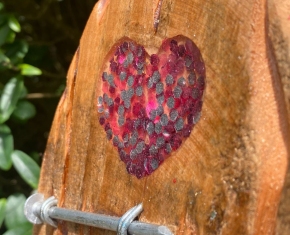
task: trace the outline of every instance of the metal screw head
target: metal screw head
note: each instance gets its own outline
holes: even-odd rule
[[[41,208],[41,205],[44,200],[44,195],[39,193],[38,193],[31,195],[26,201],[24,207],[24,213],[26,217],[28,220],[29,221],[34,224],[41,224],[44,222],[38,217],[39,213],[36,212],[38,208],[37,209],[38,204]]]

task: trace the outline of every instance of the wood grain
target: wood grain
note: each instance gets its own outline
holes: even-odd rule
[[[95,7],[88,21],[67,76],[67,86],[56,112],[43,161],[39,191],[47,197],[53,195],[58,198],[60,207],[119,216],[138,203],[143,202],[144,210],[139,219],[141,221],[166,225],[176,234],[274,234],[278,204],[285,177],[289,152],[289,130],[287,118],[287,108],[281,82],[268,32],[267,11],[266,1],[211,0],[207,1],[163,0],[159,27],[155,35],[153,25],[153,13],[158,1],[116,0],[100,1]],[[117,40],[126,36],[141,44],[151,53],[157,50],[164,38],[172,37],[181,34],[192,39],[201,50],[207,71],[206,91],[201,119],[194,129],[190,137],[151,175],[140,180],[128,174],[115,149],[106,139],[104,129],[99,125],[96,107],[96,97],[101,93],[101,69],[105,56]],[[57,231],[48,226],[35,226],[33,234],[113,234],[115,233],[70,223],[60,222]]]
[[[269,1],[268,5],[269,23],[269,34],[274,52],[276,60],[279,75],[283,85],[284,95],[288,112],[288,122],[290,119],[290,2],[286,0],[280,0],[278,1]],[[278,211],[276,231],[276,235],[288,235],[290,228],[290,169],[288,165],[288,169],[284,185]]]

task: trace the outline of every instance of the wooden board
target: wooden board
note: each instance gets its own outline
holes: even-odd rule
[[[268,34],[267,11],[266,1],[235,1],[207,1],[163,0],[160,22],[156,35],[153,26],[153,14],[158,2],[154,1],[120,0],[106,0],[96,4],[85,29],[67,76],[67,86],[56,112],[43,161],[39,191],[47,197],[53,195],[58,198],[60,207],[111,215],[120,216],[137,203],[143,202],[144,210],[139,219],[141,221],[166,225],[176,234],[274,234],[277,209],[287,167],[287,159],[289,152],[289,131],[286,106],[281,83],[276,66],[275,59]],[[128,174],[113,145],[107,141],[105,133],[98,121],[99,116],[96,109],[96,96],[100,94],[101,68],[106,55],[115,42],[124,36],[128,37],[153,51],[158,49],[162,40],[180,34],[186,36],[193,40],[201,51],[206,66],[207,76],[202,117],[187,140],[150,176],[140,179]],[[35,226],[34,234],[115,234],[111,232],[64,222],[60,222],[57,231],[48,226]]]
[[[290,54],[290,2],[286,0],[280,0],[278,1],[269,1],[268,7],[269,21],[269,34],[275,54],[278,71],[283,85],[284,95],[288,112],[288,120],[290,120]],[[278,211],[277,219],[276,234],[283,235],[288,235],[290,228],[290,169],[289,166],[286,177]]]

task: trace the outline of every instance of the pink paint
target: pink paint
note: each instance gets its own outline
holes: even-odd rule
[[[151,111],[157,108],[157,103],[155,101],[149,100],[148,104],[146,106],[146,113],[149,118],[149,115],[150,111]]]
[[[205,86],[205,67],[198,48],[191,40],[183,36],[176,37],[164,40],[157,54],[148,55],[144,47],[127,38],[120,40],[112,49],[104,63],[102,74],[102,96],[97,98],[97,109],[100,114],[99,123],[104,127],[107,137],[117,149],[121,160],[125,163],[128,173],[140,178],[151,174],[170,156],[171,152],[177,150],[190,135],[194,126],[199,119],[202,106],[202,99]]]

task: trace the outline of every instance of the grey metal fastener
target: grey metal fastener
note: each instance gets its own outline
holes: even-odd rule
[[[135,221],[132,221],[142,212],[143,208],[142,203],[132,208],[124,214],[121,218],[112,216],[91,213],[74,210],[66,209],[57,207],[57,201],[55,197],[51,197],[44,201],[44,197],[41,193],[36,193],[29,197],[26,201],[24,208],[24,212],[26,217],[31,223],[36,224],[40,224],[45,223],[55,227],[57,227],[57,220],[62,220],[95,227],[103,229],[112,231],[116,231],[118,235],[125,235],[129,234],[140,235],[173,235],[173,233],[165,226],[156,225],[152,224]]]

